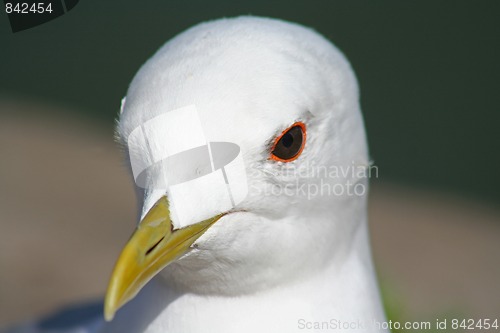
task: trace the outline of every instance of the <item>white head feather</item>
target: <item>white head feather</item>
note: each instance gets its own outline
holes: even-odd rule
[[[354,292],[360,298],[359,292],[374,287],[366,229],[366,192],[359,195],[325,193],[327,187],[344,186],[349,183],[367,186],[367,179],[351,173],[331,175],[332,169],[367,168],[369,161],[355,75],[343,54],[327,40],[312,30],[299,25],[272,19],[249,17],[239,17],[200,24],[179,35],[161,47],[155,55],[144,64],[130,85],[118,124],[118,132],[125,145],[131,132],[142,123],[164,112],[188,105],[196,105],[207,140],[233,142],[240,146],[247,173],[249,195],[236,207],[240,212],[225,216],[208,230],[196,243],[196,248],[161,272],[169,287],[181,292],[208,295],[249,295],[305,281],[324,272],[341,271],[350,264],[353,255],[366,264],[366,271],[360,270],[366,277],[353,276],[354,281],[370,281]],[[307,125],[307,140],[302,155],[293,162],[281,163],[269,159],[270,147],[277,136],[297,120]],[[166,191],[140,191],[144,203],[143,214]],[[311,188],[323,185],[323,194],[310,194]],[[381,313],[378,305],[369,305],[374,313]],[[378,304],[378,296],[375,292],[365,296],[377,298],[372,304]],[[350,306],[348,300],[330,300]],[[317,175],[318,170],[328,170],[329,174]],[[339,291],[334,291],[331,297],[339,297]],[[294,194],[283,193],[285,187]],[[343,308],[334,304],[333,309]]]

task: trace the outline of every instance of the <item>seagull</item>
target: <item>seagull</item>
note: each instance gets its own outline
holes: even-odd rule
[[[372,261],[367,222],[368,171],[371,165],[360,106],[357,79],[346,57],[328,40],[310,28],[277,19],[244,16],[211,21],[196,25],[167,42],[140,69],[132,81],[123,101],[117,125],[117,136],[126,153],[141,208],[136,229],[121,253],[112,274],[103,307],[104,317],[70,329],[49,332],[122,333],[203,333],[323,332],[327,330],[362,332],[384,332],[385,317]]]

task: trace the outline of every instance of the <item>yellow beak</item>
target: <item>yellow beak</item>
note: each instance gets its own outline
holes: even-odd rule
[[[113,271],[106,294],[104,308],[104,316],[107,321],[112,320],[117,310],[136,296],[141,289],[159,272],[182,255],[189,251],[191,245],[213,224],[223,216],[222,214],[195,224],[180,229],[174,230],[170,217],[168,200],[165,196],[158,200],[140,223],[121,253]]]

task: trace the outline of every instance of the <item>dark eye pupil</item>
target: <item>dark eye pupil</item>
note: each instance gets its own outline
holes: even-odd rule
[[[298,125],[292,127],[285,133],[284,133],[276,144],[272,152],[272,155],[277,158],[284,161],[293,159],[299,154],[302,148],[304,137],[304,135],[302,127]]]
[[[289,148],[292,146],[294,140],[292,135],[288,132],[286,134],[285,133],[281,139],[282,143],[284,147]]]

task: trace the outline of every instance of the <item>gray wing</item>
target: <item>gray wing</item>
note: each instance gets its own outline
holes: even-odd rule
[[[23,324],[9,328],[1,333],[96,333],[100,332],[101,328],[104,324],[103,313],[103,305],[101,300],[100,302],[96,302],[67,307],[52,315],[35,322],[27,322]]]

